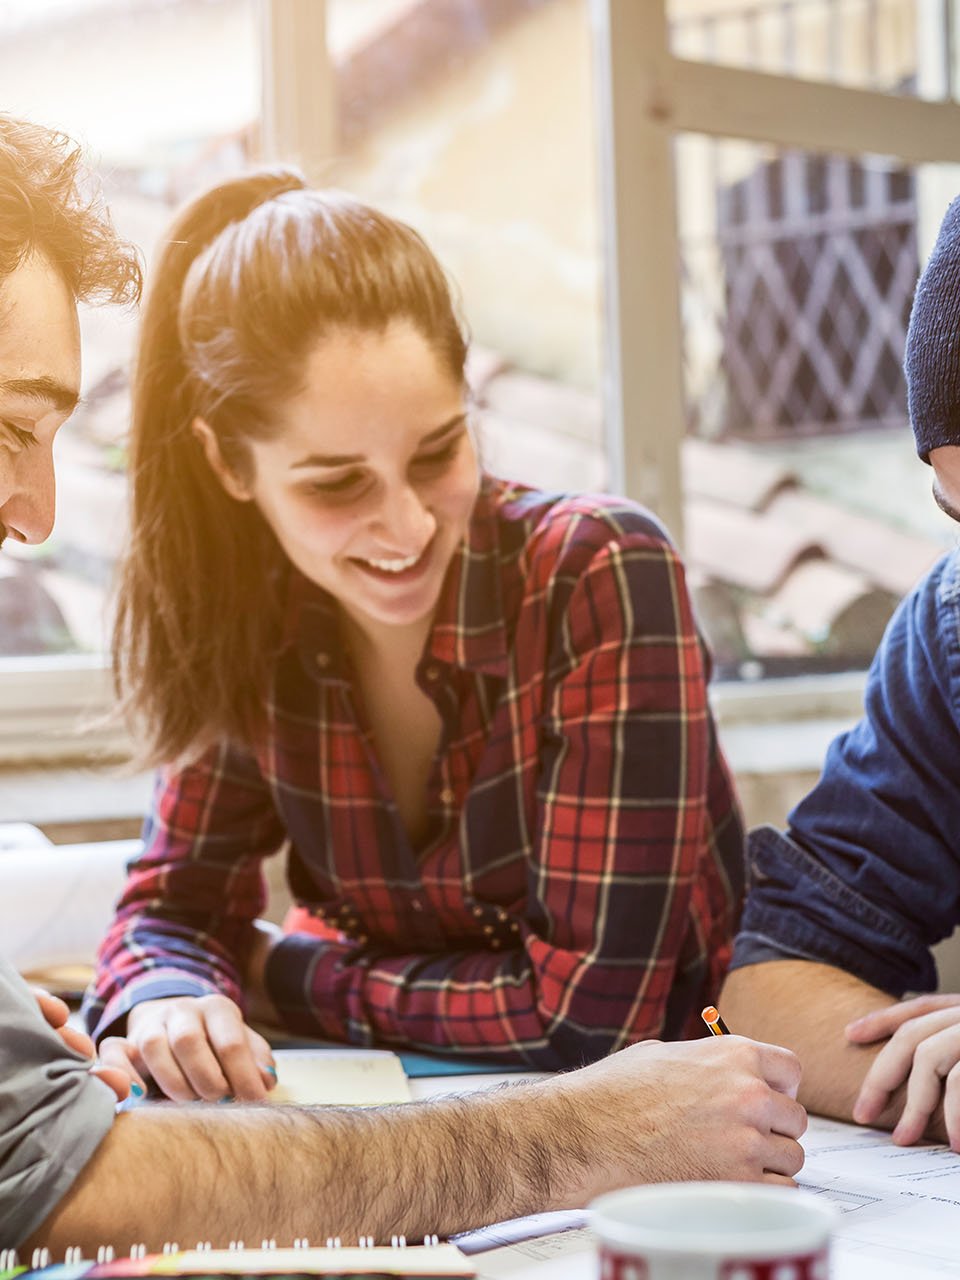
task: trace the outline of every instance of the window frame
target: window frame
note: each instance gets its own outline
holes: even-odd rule
[[[681,446],[685,433],[673,141],[686,132],[831,153],[877,153],[913,164],[960,164],[960,103],[913,98],[684,59],[672,54],[666,0],[588,0],[593,31],[606,306],[605,403],[611,486],[659,512],[683,548]],[[112,692],[107,655],[0,659],[0,763],[125,754],[130,741],[116,724],[107,724]],[[319,179],[335,144],[335,84],[326,47],[326,0],[260,0],[263,140],[265,159],[296,163],[313,179]],[[864,672],[842,676],[809,676],[716,688],[712,695],[722,724],[833,716],[855,718],[861,709]],[[943,19],[952,18],[952,0],[943,0]]]

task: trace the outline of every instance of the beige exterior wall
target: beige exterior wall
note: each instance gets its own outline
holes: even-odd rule
[[[380,128],[331,170],[330,179],[412,222],[439,254],[462,290],[465,311],[476,339],[528,369],[587,388],[597,385],[599,371],[601,292],[590,34],[586,0],[556,0],[498,33],[487,48],[446,73],[401,107],[389,126]]]

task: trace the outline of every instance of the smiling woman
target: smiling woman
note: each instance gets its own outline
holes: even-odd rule
[[[162,764],[144,845],[105,943],[87,1017],[99,1036],[125,1023],[146,1068],[172,1098],[262,1097],[265,1044],[242,1020],[246,997],[293,1029],[336,1039],[403,1043],[557,1069],[646,1037],[679,1034],[718,985],[740,897],[742,830],[706,701],[707,666],[675,551],[655,519],[631,502],[603,495],[542,493],[481,471],[464,375],[467,343],[439,262],[411,228],[340,193],[308,190],[293,172],[276,169],[229,181],[188,205],[169,231],[144,316],[132,430],[133,527],[115,631],[117,674],[146,756]],[[282,938],[255,920],[263,905],[261,860],[285,845],[300,913]]]

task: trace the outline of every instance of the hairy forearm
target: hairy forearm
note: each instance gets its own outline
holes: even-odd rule
[[[863,1079],[882,1045],[853,1045],[847,1041],[844,1028],[856,1017],[891,1005],[891,996],[830,965],[801,961],[786,960],[767,962],[734,970],[728,977],[719,999],[724,1017],[732,1032],[787,1047],[798,1055],[803,1069],[799,1098],[810,1112],[849,1120]],[[878,1123],[892,1128],[900,1112],[903,1098],[897,1093]]]
[[[387,1240],[396,1233],[415,1240],[432,1231],[445,1234],[531,1211],[582,1203],[591,1192],[582,1171],[591,1155],[589,1137],[559,1090],[547,1093],[538,1085],[513,1085],[484,1097],[366,1111],[259,1107],[155,1107],[123,1114],[67,1197],[26,1247],[45,1243],[58,1255],[70,1244],[90,1250],[105,1242],[125,1251],[136,1241],[154,1249],[170,1238],[187,1247],[204,1240],[219,1244],[305,1237],[317,1243],[332,1235],[355,1241],[363,1233]]]

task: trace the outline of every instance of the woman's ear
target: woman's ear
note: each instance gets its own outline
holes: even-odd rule
[[[238,501],[251,501],[252,495],[224,460],[217,437],[211,427],[202,419],[198,417],[192,422],[192,431],[203,451],[207,462],[228,495]]]

